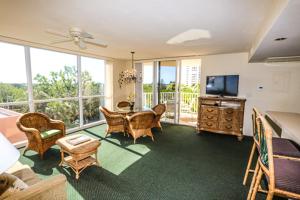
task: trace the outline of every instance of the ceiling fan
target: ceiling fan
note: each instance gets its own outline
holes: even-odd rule
[[[89,44],[105,48],[107,47],[107,44],[95,39],[92,35],[77,27],[70,27],[68,33],[65,33],[49,29],[46,30],[47,33],[66,38],[64,39],[51,42],[51,44],[55,44],[69,42],[74,42],[74,44],[78,46],[81,49],[85,49],[87,48],[86,44]]]

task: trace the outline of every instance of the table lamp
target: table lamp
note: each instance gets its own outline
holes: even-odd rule
[[[0,135],[0,174],[1,174],[11,167],[12,165],[16,163],[19,158],[20,154],[20,153],[16,148],[16,147],[9,142],[6,137],[3,136],[1,132]]]

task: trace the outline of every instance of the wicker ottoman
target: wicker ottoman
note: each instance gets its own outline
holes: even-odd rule
[[[67,136],[63,138],[57,140],[56,143],[60,148],[61,156],[61,161],[59,165],[61,166],[64,164],[71,167],[73,171],[74,171],[76,175],[76,179],[80,178],[79,177],[79,174],[87,167],[92,165],[96,165],[100,166],[97,157],[97,150],[101,143],[96,139],[90,138],[90,140],[74,146],[70,144],[67,140],[76,138],[80,136],[81,136],[81,134],[77,134],[75,135]],[[69,155],[65,157],[65,153]],[[91,156],[94,155],[94,157]]]

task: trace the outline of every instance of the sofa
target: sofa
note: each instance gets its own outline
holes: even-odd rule
[[[25,182],[29,187],[21,191],[17,192],[4,199],[7,200],[34,200],[63,200],[67,199],[66,188],[66,177],[62,174],[51,177],[44,180],[40,179],[37,174],[34,173],[28,165],[24,165],[19,162],[18,161],[15,165],[5,172],[12,174]]]

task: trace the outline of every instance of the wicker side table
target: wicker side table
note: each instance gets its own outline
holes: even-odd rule
[[[79,179],[79,176],[82,171],[89,166],[94,165],[100,166],[100,165],[97,158],[97,150],[101,143],[96,139],[91,138],[90,140],[82,143],[75,146],[68,143],[67,140],[81,136],[81,134],[77,134],[75,135],[67,136],[56,141],[56,144],[60,147],[61,157],[61,161],[59,165],[61,166],[65,164],[66,165],[70,167],[74,171],[76,175],[76,179]],[[69,155],[65,157],[65,154]]]

